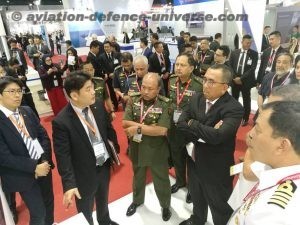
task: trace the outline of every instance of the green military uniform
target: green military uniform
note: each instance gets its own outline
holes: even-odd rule
[[[168,165],[169,149],[167,137],[163,136],[151,136],[143,135],[140,143],[134,142],[132,137],[130,140],[130,148],[129,155],[132,161],[134,173],[133,184],[133,203],[137,204],[141,204],[144,202],[146,174],[147,167],[150,168],[156,193],[162,208],[166,208],[170,206],[171,191],[170,190],[170,184],[168,172]],[[144,105],[143,114],[153,105],[152,109],[149,112],[144,119],[143,124],[148,125],[155,125],[163,127],[170,128],[170,114],[169,99],[160,95],[152,101],[143,101],[139,93],[133,93],[131,100],[127,104],[123,120],[133,121],[140,123],[141,104],[142,100]]]
[[[202,79],[191,74],[190,83],[188,84],[189,81],[185,83],[181,82],[177,75],[172,75],[170,78],[170,91],[169,95],[171,100],[171,106],[173,111],[172,115],[172,119],[171,128],[168,135],[170,141],[171,153],[172,161],[174,165],[176,176],[176,181],[177,185],[182,186],[186,185],[186,161],[187,153],[184,146],[182,136],[176,134],[176,125],[174,121],[174,111],[177,110],[181,111],[187,108],[191,97],[197,93],[203,93]],[[177,83],[179,87],[179,93],[182,94],[183,92],[183,99],[177,107]]]
[[[96,99],[98,99],[102,101],[104,101],[109,98],[109,94],[105,83],[104,79],[99,77],[93,77],[92,80],[94,84],[95,92]]]

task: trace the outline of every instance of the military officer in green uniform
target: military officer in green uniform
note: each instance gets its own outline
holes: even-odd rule
[[[128,102],[123,119],[123,127],[128,137],[130,137],[130,150],[129,155],[132,162],[134,175],[133,180],[133,202],[129,207],[126,214],[128,217],[135,213],[138,206],[144,203],[146,179],[146,171],[148,167],[151,170],[155,191],[162,209],[162,219],[167,222],[171,216],[170,206],[171,190],[168,172],[168,165],[169,149],[167,137],[167,132],[170,127],[170,116],[169,99],[159,95],[160,83],[160,78],[157,74],[149,73],[144,76],[141,88],[141,93],[134,94]]]
[[[171,100],[171,106],[173,111],[172,116],[171,128],[168,135],[170,141],[171,153],[172,160],[175,170],[176,178],[176,182],[171,188],[171,192],[173,193],[177,192],[179,188],[186,186],[186,157],[188,157],[185,147],[183,143],[182,137],[176,133],[176,125],[179,117],[184,109],[188,106],[189,102],[193,95],[197,93],[202,93],[203,91],[202,79],[193,75],[194,65],[194,60],[191,54],[184,53],[176,57],[175,68],[175,74],[170,77],[170,85],[169,89],[170,91],[169,95]]]
[[[112,120],[114,120],[116,116],[115,114],[114,107],[111,100],[108,89],[107,87],[104,79],[100,77],[95,77],[94,74],[95,71],[91,62],[87,61],[82,65],[82,71],[92,76],[92,81],[94,82],[95,94],[96,98],[106,103],[105,104],[105,105],[108,112],[111,116]]]
[[[129,89],[128,93],[129,97],[132,93],[140,92],[141,88],[142,82],[143,77],[148,73],[148,68],[149,66],[147,57],[146,57],[142,55],[139,55],[135,57],[133,61],[133,65],[135,73],[129,75],[128,79],[128,83]],[[165,96],[164,88],[163,87],[163,81],[161,80],[160,86],[160,90],[159,94]]]
[[[114,72],[113,83],[114,90],[117,96],[119,96],[122,100],[123,105],[123,109],[125,109],[126,103],[127,102],[129,98],[128,94],[129,86],[128,80],[130,75],[134,72],[132,63],[133,59],[133,58],[132,54],[128,52],[125,52],[121,54],[121,65],[115,68]]]

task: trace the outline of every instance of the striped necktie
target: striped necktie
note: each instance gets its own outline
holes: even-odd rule
[[[39,157],[36,150],[35,150],[33,142],[31,137],[26,135],[22,129],[18,129],[19,132],[26,146],[29,153],[31,159],[39,159]],[[13,114],[20,128],[21,126],[22,128],[23,124],[21,122],[19,113],[16,112]],[[25,129],[25,123],[24,126],[23,129]]]

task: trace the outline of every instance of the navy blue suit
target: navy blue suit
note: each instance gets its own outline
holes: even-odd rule
[[[19,192],[24,201],[29,209],[31,220],[30,225],[53,224],[53,211],[54,205],[53,201],[52,178],[51,172],[45,177],[35,179],[35,171],[37,164],[43,161],[48,161],[53,169],[50,140],[45,130],[41,125],[38,119],[30,108],[22,105],[19,109],[19,113],[22,114],[26,128],[33,140],[37,138],[43,148],[44,152],[39,160],[35,160],[31,159],[25,144],[19,132],[9,118],[0,110],[0,166],[2,185],[4,192],[8,193],[13,192]],[[47,222],[45,223],[45,213],[47,216]]]

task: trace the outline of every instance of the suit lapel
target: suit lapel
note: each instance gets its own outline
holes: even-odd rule
[[[104,135],[105,129],[103,126],[104,122],[100,123],[102,120],[103,122],[103,118],[101,118],[99,111],[99,110],[95,104],[94,104],[90,106],[90,108],[94,116],[96,123],[97,127],[102,138],[103,140],[105,136],[106,138],[106,132]]]
[[[23,117],[26,128],[29,134],[32,138],[33,139],[35,139],[36,138],[32,129],[32,128],[29,116],[27,112],[20,107],[19,110],[19,112],[22,116]]]
[[[80,135],[81,138],[82,136],[82,140],[86,143],[86,146],[90,146],[89,150],[90,149],[93,150],[88,135],[85,130],[85,129],[82,124],[78,116],[74,110],[70,103],[69,102],[68,109],[69,115],[72,123],[75,129]]]
[[[3,122],[3,125],[8,127],[15,136],[16,136],[23,144],[24,142],[20,134],[16,128],[10,120],[10,118],[9,120],[1,110],[0,113],[0,118]]]

